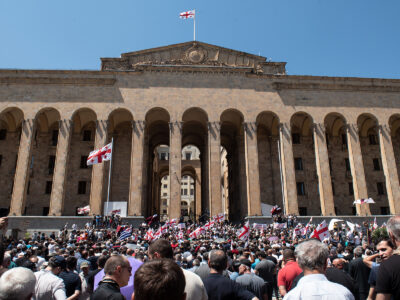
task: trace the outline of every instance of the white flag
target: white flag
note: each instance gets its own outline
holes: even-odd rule
[[[91,152],[90,153],[87,160],[87,165],[91,165],[95,164],[102,163],[102,161],[106,161],[111,160],[112,154],[112,143],[106,145],[100,149],[95,150]]]

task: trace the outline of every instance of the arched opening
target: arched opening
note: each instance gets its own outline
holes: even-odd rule
[[[294,160],[297,195],[300,215],[321,215],[320,200],[318,188],[318,177],[316,169],[315,153],[312,129],[313,120],[309,115],[303,112],[298,112],[291,117],[291,127],[293,151]]]
[[[221,145],[226,151],[226,158],[228,170],[228,184],[229,188],[228,192],[229,206],[229,220],[234,221],[238,221],[247,215],[247,201],[246,178],[245,152],[244,145],[243,116],[239,111],[232,109],[228,109],[222,113],[220,118],[221,122]]]
[[[325,118],[324,122],[326,130],[326,139],[328,151],[330,172],[332,183],[332,190],[335,207],[335,215],[356,215],[356,210],[353,204],[354,198],[353,183],[350,165],[348,149],[346,129],[346,121],[344,117],[337,113],[330,113]]]
[[[20,140],[22,123],[24,119],[23,112],[18,108],[9,108],[0,113],[0,185],[2,192],[0,195],[0,217],[8,215],[10,207],[13,188],[14,178],[18,155],[19,145]]]
[[[381,214],[386,215],[390,213],[386,189],[385,178],[382,165],[381,156],[378,133],[378,123],[376,118],[370,114],[361,114],[357,120],[357,124],[359,131],[359,136],[362,156],[368,196],[374,199],[375,203],[370,205],[371,214],[379,215]]]
[[[116,202],[122,202],[121,205],[127,205],[129,200],[130,177],[131,167],[132,131],[132,124],[133,118],[131,113],[125,109],[118,109],[110,113],[108,120],[109,121],[108,132],[109,143],[113,138],[113,151],[110,190],[110,194],[109,201],[112,202],[108,210],[118,209],[120,205],[115,206]],[[108,162],[105,166],[105,173],[109,175],[109,169],[110,165]]]
[[[168,162],[169,156],[169,127],[170,117],[168,112],[162,108],[153,108],[146,114],[145,121],[144,157],[144,178],[147,178],[147,182],[144,183],[143,189],[144,205],[143,209],[145,217],[155,214],[160,214],[160,192],[161,180],[165,175],[162,174],[164,171],[167,176],[169,173],[169,166]],[[162,153],[167,153],[165,157]]]
[[[94,111],[88,108],[81,108],[72,114],[73,129],[71,137],[69,159],[67,171],[66,186],[70,187],[66,193],[64,202],[63,215],[70,216],[77,215],[77,208],[89,205],[90,199],[91,178],[92,174],[92,167],[87,165],[87,158],[90,152],[94,150],[97,115]]]
[[[58,140],[58,136],[60,116],[59,112],[53,108],[45,108],[38,112],[35,119],[36,127],[32,143],[32,152],[28,176],[27,193],[24,211],[23,215],[47,216],[49,212],[50,202],[50,198],[52,190],[54,170],[56,158],[56,151]]]
[[[283,206],[282,201],[282,190],[278,150],[279,132],[278,125],[279,127],[279,119],[276,114],[269,112],[261,112],[256,119],[257,127],[258,159],[259,163],[260,191],[260,197],[262,205],[265,206],[264,211],[268,211],[268,207],[275,205]]]
[[[394,154],[396,164],[396,168],[398,173],[398,177],[400,178],[400,115],[398,114],[397,114],[390,117],[389,122],[390,131],[392,143]]]

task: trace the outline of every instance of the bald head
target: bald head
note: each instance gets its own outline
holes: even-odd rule
[[[334,259],[332,263],[333,267],[337,268],[338,269],[343,269],[344,267],[344,263],[343,259],[339,258],[335,258],[337,259]]]

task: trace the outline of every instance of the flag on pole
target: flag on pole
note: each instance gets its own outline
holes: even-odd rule
[[[129,227],[125,229],[121,234],[119,238],[121,240],[123,240],[129,238],[132,234],[132,227]]]
[[[87,160],[87,166],[92,165],[100,163],[102,163],[102,161],[106,161],[111,160],[112,154],[112,143],[106,145],[100,149],[95,150],[91,152],[90,153]]]
[[[195,10],[192,10],[188,11],[180,13],[179,17],[182,19],[196,18],[195,17]]]
[[[369,199],[359,199],[354,201],[353,204],[366,204],[364,203],[372,204],[376,202],[371,198],[367,198]]]
[[[243,240],[247,240],[249,236],[250,231],[249,228],[249,222],[247,221],[242,228],[238,230],[237,235],[239,239]]]
[[[326,224],[325,220],[321,223],[320,223],[311,235],[310,238],[316,238],[322,241],[325,239],[330,237],[330,235],[327,224]]]
[[[201,234],[205,232],[205,229],[201,227],[198,228],[189,234],[189,237],[192,238],[198,238]]]
[[[374,221],[372,228],[374,230],[378,228],[378,226],[377,221],[375,216]]]

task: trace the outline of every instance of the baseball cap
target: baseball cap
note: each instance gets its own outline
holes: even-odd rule
[[[84,261],[84,262],[81,263],[80,267],[81,269],[87,267],[89,267],[89,263]]]

